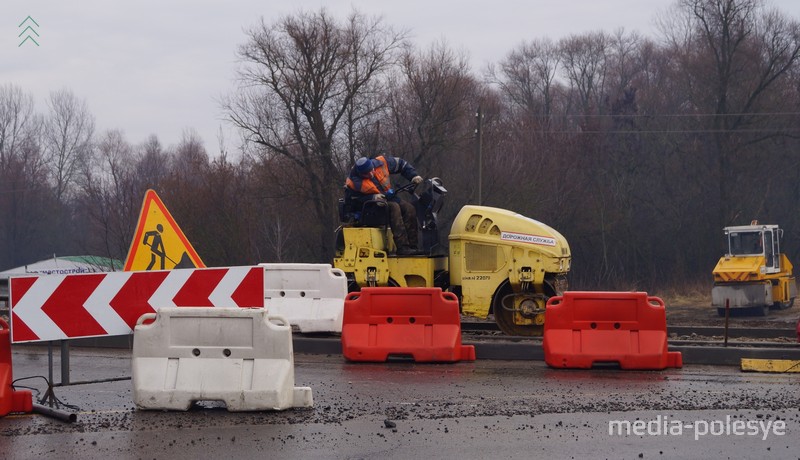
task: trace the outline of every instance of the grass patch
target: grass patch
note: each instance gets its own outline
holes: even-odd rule
[[[696,306],[707,307],[711,305],[711,283],[705,283],[698,282],[679,286],[671,286],[649,294],[654,296],[659,297],[669,306]]]

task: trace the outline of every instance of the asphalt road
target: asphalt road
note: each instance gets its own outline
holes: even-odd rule
[[[133,405],[131,380],[124,380],[55,387],[55,395],[64,403],[77,406],[78,421],[70,424],[37,414],[13,415],[0,419],[0,457],[7,459],[115,459],[362,458],[405,459],[417,457],[467,459],[482,458],[800,458],[800,379],[797,374],[744,374],[734,367],[687,366],[663,371],[577,370],[550,369],[541,361],[507,361],[485,360],[452,364],[383,363],[379,364],[348,363],[339,355],[299,354],[295,354],[295,386],[311,386],[315,407],[274,412],[232,413],[215,403],[205,402],[187,412],[138,411]],[[124,349],[71,349],[71,382],[130,377],[130,352]],[[45,347],[15,347],[13,356],[14,378],[48,375]],[[17,382],[44,391],[43,378]],[[55,376],[59,365],[56,352]]]

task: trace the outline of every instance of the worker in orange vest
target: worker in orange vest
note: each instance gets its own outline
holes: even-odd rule
[[[373,159],[363,157],[358,159],[351,170],[345,184],[346,190],[350,198],[362,203],[370,200],[383,201],[388,205],[390,217],[390,225],[398,255],[407,255],[418,254],[418,233],[416,213],[414,206],[407,202],[400,199],[395,193],[390,178],[391,174],[399,174],[416,185],[420,184],[424,180],[416,171],[412,165],[405,160],[387,155],[381,155]]]

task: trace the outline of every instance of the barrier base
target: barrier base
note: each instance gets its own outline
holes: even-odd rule
[[[10,333],[10,329],[6,321],[0,318],[0,417],[4,416],[10,413],[15,412],[30,413],[32,410],[32,393],[28,390],[14,390],[12,385],[13,379],[13,372]]]
[[[293,387],[289,360],[278,359],[273,360],[263,359],[252,360],[230,359],[205,359],[181,358],[177,359],[157,358],[137,358],[133,370],[137,382],[133,397],[137,408],[147,410],[171,410],[186,411],[195,403],[201,401],[222,401],[229,412],[279,410],[295,407],[313,407],[311,387]]]
[[[4,392],[0,391],[0,413],[0,418],[11,413],[28,413],[32,412],[32,393],[28,390],[11,390]]]

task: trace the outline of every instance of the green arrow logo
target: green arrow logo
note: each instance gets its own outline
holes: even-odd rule
[[[19,24],[18,28],[22,28],[27,23],[29,23],[22,31],[18,36],[19,39],[25,36],[19,44],[18,47],[20,47],[24,44],[29,40],[37,46],[39,46],[39,44],[33,36],[40,37],[40,36],[33,26],[38,27],[40,25],[29,15]]]

